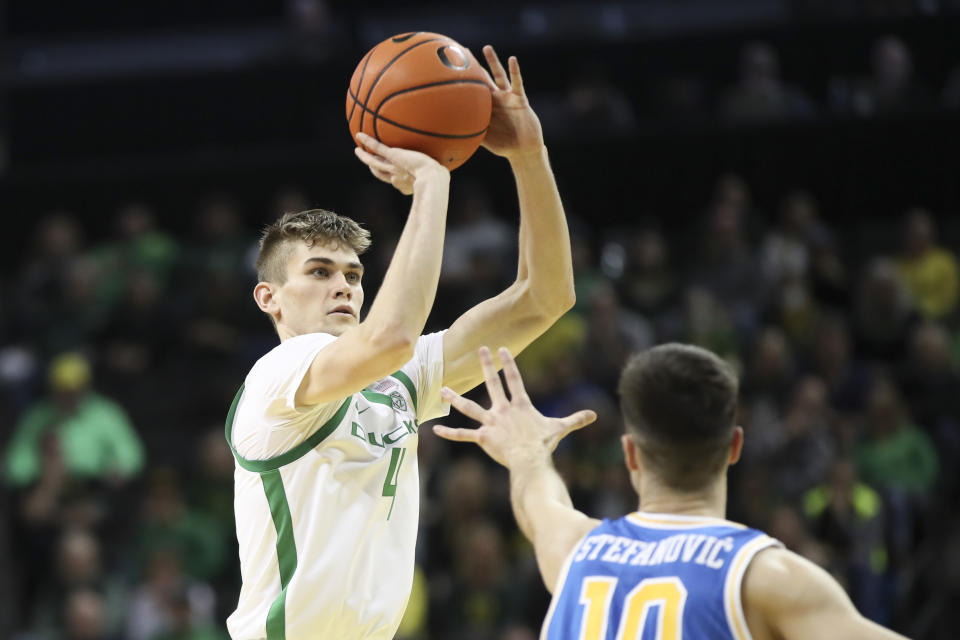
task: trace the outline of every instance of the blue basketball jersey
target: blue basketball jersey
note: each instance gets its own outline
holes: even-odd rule
[[[616,520],[605,520],[580,541],[567,559],[540,636],[544,640],[750,640],[741,601],[741,582],[749,562],[758,551],[781,543],[761,532],[726,520],[706,517],[636,512]]]

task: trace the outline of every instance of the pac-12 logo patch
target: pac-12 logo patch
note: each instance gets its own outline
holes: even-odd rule
[[[399,391],[395,391],[390,394],[394,408],[400,411],[407,411],[407,404],[405,400]]]

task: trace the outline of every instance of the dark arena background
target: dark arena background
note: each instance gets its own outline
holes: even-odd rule
[[[548,416],[593,407],[599,422],[564,441],[554,457],[578,507],[595,516],[616,516],[637,508],[616,441],[622,427],[613,389],[627,354],[664,341],[685,341],[707,346],[737,366],[747,451],[730,476],[729,518],[766,530],[837,577],[863,614],[914,639],[955,639],[960,621],[960,475],[960,285],[955,251],[960,239],[960,2],[956,0],[682,0],[447,3],[313,0],[123,1],[4,0],[0,17],[0,464],[0,639],[225,639],[224,620],[236,604],[240,578],[232,506],[233,461],[223,438],[223,419],[247,370],[277,339],[251,299],[257,232],[283,211],[322,206],[353,217],[373,231],[364,284],[371,300],[397,240],[408,202],[355,160],[344,114],[345,91],[354,66],[373,44],[411,29],[445,33],[478,53],[485,43],[519,58],[530,99],[541,120],[572,231],[578,300],[576,307],[519,359],[534,402]],[[511,516],[505,472],[471,447],[440,442],[423,427],[420,448],[423,498],[415,582],[402,639],[535,639],[548,603],[532,554]],[[428,330],[438,329],[513,280],[518,209],[508,164],[482,150],[453,174],[444,271]],[[57,412],[65,397],[88,400],[82,416]],[[58,426],[69,418],[80,442],[62,443]],[[445,424],[465,427],[470,421],[453,413]]]

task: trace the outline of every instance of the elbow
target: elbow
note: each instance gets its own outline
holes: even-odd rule
[[[569,284],[546,292],[538,292],[526,283],[521,283],[521,296],[529,307],[536,310],[536,314],[545,321],[554,322],[573,308],[576,302],[576,296],[573,284],[571,281]]]

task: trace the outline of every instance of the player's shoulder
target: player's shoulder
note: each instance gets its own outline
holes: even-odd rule
[[[298,368],[306,362],[312,361],[318,351],[337,339],[334,335],[323,333],[308,333],[286,339],[259,358],[250,369],[244,383],[249,386],[265,379],[272,379],[280,372]]]
[[[802,607],[805,601],[817,598],[820,593],[817,587],[830,580],[828,574],[813,562],[794,552],[779,546],[772,546],[757,553],[748,566],[743,581],[743,594],[747,604],[760,612],[773,612]]]

